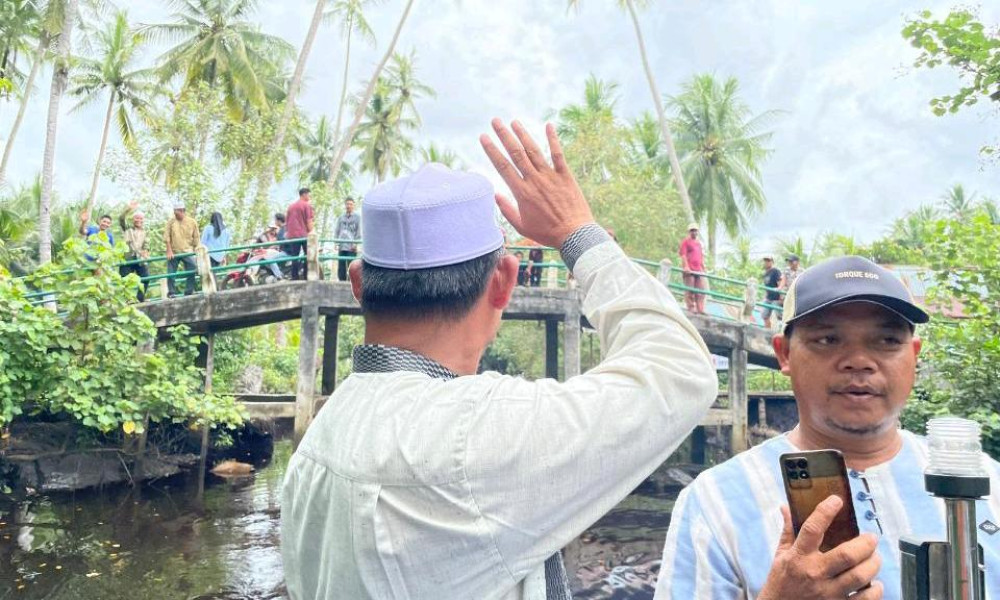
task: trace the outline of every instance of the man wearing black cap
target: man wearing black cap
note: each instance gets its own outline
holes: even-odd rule
[[[792,285],[784,305],[785,329],[772,340],[782,373],[790,377],[799,411],[797,427],[705,472],[681,494],[673,512],[657,588],[656,599],[751,598],[770,600],[798,598],[844,598],[856,591],[855,599],[901,598],[898,543],[901,535],[945,539],[944,502],[925,493],[922,474],[928,463],[925,439],[898,428],[898,419],[912,388],[921,340],[915,336],[915,324],[928,322],[928,315],[914,304],[908,291],[894,274],[863,258],[850,256],[832,259],[804,271]],[[823,535],[843,505],[837,497],[827,498],[804,524],[798,537],[794,536],[783,489],[778,457],[787,451],[839,449],[848,464],[854,509],[862,535],[823,554],[819,550]],[[996,522],[1000,503],[995,497],[976,506],[981,520]],[[984,541],[987,566],[1000,559],[1000,539]],[[987,589],[1000,593],[1000,573],[987,567]],[[1000,475],[996,462],[988,461],[993,477]]]

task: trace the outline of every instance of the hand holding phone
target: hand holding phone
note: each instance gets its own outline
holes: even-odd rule
[[[843,458],[837,450],[801,452],[782,455],[780,459],[784,482],[789,501],[789,508],[782,508],[784,527],[773,564],[758,600],[782,600],[790,598],[844,598],[853,593],[852,600],[877,600],[883,597],[882,583],[873,581],[879,570],[881,561],[876,551],[878,539],[872,534],[859,535]]]
[[[780,456],[783,479],[795,534],[798,535],[803,524],[821,502],[830,496],[836,496],[842,500],[843,508],[837,514],[827,530],[820,548],[823,553],[858,536],[859,532],[845,462],[841,453],[835,449],[787,453]]]
[[[827,552],[820,551],[820,546],[830,526],[844,505],[838,496],[831,496],[821,502],[803,524],[798,535],[794,533],[789,509],[782,507],[784,526],[772,567],[757,600],[820,599],[846,598],[853,593],[852,600],[880,600],[883,596],[882,582],[874,581],[882,561],[876,552],[877,538],[872,534],[863,534]]]

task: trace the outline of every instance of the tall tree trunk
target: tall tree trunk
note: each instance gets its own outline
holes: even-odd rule
[[[336,123],[334,131],[334,147],[336,148],[342,139],[341,134],[342,118],[346,101],[348,82],[353,21],[353,12],[350,14],[347,31],[347,37],[344,73]],[[337,174],[333,171],[329,171],[327,184],[332,188],[337,180]]]
[[[296,66],[285,101],[283,113],[278,125],[271,147],[271,153],[276,155],[282,151],[285,136],[295,109],[295,99],[303,78],[306,65],[321,21],[326,0],[317,0],[312,20],[297,61]],[[264,168],[259,177],[257,193],[258,197],[258,202],[265,201],[272,182],[273,169]]]
[[[644,41],[633,0],[626,0],[626,4],[633,22],[642,61],[657,113],[662,136],[667,149],[675,184],[679,192],[684,210],[689,221],[694,221],[694,215],[692,205],[684,179],[664,110],[662,100],[657,88],[647,57]]]
[[[25,86],[20,106],[6,143],[2,159],[0,159],[0,186],[5,182],[5,176],[15,139],[24,117],[29,101],[35,79],[43,61],[45,48],[47,44],[48,39],[45,34],[41,34],[31,69],[27,80]]]
[[[76,20],[78,0],[66,0],[64,21],[59,36],[59,40],[50,93],[43,160],[42,183],[39,217],[39,261],[42,265],[51,261],[51,208],[56,140],[60,102],[68,82],[69,66],[73,28]]]
[[[351,145],[358,126],[363,117],[366,107],[372,96],[376,85],[383,69],[393,54],[403,27],[415,0],[407,0],[403,13],[398,23],[392,39],[381,61],[378,65],[355,112],[354,118],[346,134],[340,141],[337,153],[331,165],[330,174],[334,179],[339,171],[348,150]]]
[[[86,210],[88,215],[90,215],[94,207],[100,174],[100,170],[105,153],[114,106],[116,95],[116,91],[112,88],[106,114],[99,152],[95,166],[94,173]]]

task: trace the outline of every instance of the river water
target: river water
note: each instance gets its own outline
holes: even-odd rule
[[[259,600],[285,598],[279,547],[280,486],[292,447],[289,441],[276,442],[273,459],[250,477],[231,479],[212,478],[199,498],[197,481],[174,478],[131,489],[116,489],[34,499],[15,505],[0,504],[0,600],[11,598],[42,600],[248,599]],[[662,546],[676,490],[645,484],[567,548],[564,556],[577,599],[652,599]]]

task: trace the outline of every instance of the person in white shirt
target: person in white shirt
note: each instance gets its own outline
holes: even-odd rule
[[[564,159],[553,126],[546,126],[552,164],[518,122],[512,130],[493,120],[506,154],[484,135],[483,148],[513,193],[514,201],[495,194],[487,178],[431,164],[406,177],[376,187],[366,197],[362,257],[349,266],[350,281],[365,316],[365,342],[354,349],[354,370],[318,413],[289,464],[282,493],[282,552],[288,590],[292,599],[569,599],[570,593],[559,550],[612,508],[667,458],[705,414],[717,395],[717,379],[709,351],[668,290],[634,263],[596,222]],[[592,370],[561,383],[550,379],[531,381],[477,370],[483,352],[494,337],[517,282],[518,260],[504,253],[502,235],[494,217],[494,204],[521,235],[558,249],[578,281],[583,313],[599,334],[604,360]]]

